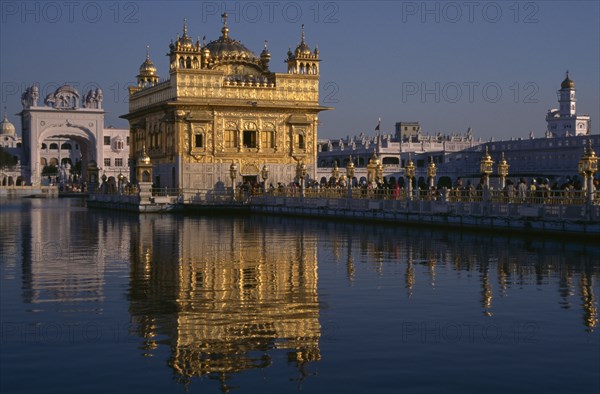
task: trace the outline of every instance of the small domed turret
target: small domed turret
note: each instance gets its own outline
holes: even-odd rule
[[[139,73],[137,76],[138,86],[152,86],[158,83],[159,76],[158,76],[156,68],[150,59],[149,52],[149,45],[146,48],[146,59],[141,65],[139,69]]]
[[[569,78],[569,73],[567,69],[566,73],[566,77],[561,84],[561,88],[564,89],[573,89],[575,88],[575,84],[574,81]]]
[[[297,46],[295,51],[296,55],[311,55],[312,53],[310,47],[306,44],[305,39],[304,29],[304,25],[302,25],[301,30],[301,43]]]
[[[296,74],[319,75],[319,68],[318,63],[320,62],[319,55],[319,51],[316,47],[313,53],[305,40],[304,25],[302,25],[301,32],[301,43],[294,49],[296,50],[292,53],[290,49],[287,54],[288,58],[284,61],[288,64],[288,73],[292,74]]]
[[[261,63],[263,67],[263,68],[267,68],[271,57],[271,55],[267,48],[267,45],[268,43],[265,39],[264,48],[260,55]]]
[[[5,111],[3,119],[0,123],[0,134],[5,135],[14,135],[16,134],[16,130],[14,125],[8,120],[7,116],[6,111]]]

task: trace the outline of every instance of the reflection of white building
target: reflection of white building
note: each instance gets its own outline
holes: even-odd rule
[[[12,137],[7,134],[6,139],[2,136],[2,146],[10,143],[14,148],[10,153],[18,157],[22,165],[22,175],[27,183],[37,186],[46,180],[41,174],[45,166],[51,165],[59,168],[59,173],[68,173],[69,168],[81,162],[81,175],[85,177],[85,171],[90,161],[95,161],[103,174],[109,177],[116,177],[121,173],[128,178],[129,174],[128,160],[129,150],[129,129],[104,128],[104,111],[102,107],[102,89],[92,89],[82,97],[74,87],[67,85],[61,86],[54,92],[48,95],[44,101],[45,105],[39,105],[39,88],[35,85],[26,89],[22,96],[23,109],[20,113],[22,129],[22,138],[13,133]],[[10,131],[10,127],[4,124],[5,120],[14,128],[5,116],[2,127]]]

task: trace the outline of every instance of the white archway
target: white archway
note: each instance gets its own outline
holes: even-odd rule
[[[42,141],[52,138],[66,138],[74,141],[79,145],[81,154],[81,178],[86,180],[86,171],[88,162],[91,160],[102,163],[102,146],[98,138],[92,130],[83,126],[68,123],[64,124],[54,124],[40,131],[37,136],[37,141],[33,141],[30,153],[31,163],[40,163],[40,164],[31,166],[30,171],[30,175],[32,184],[38,184],[34,180],[38,179],[41,183],[43,166],[41,164],[41,158],[40,150],[34,148],[41,145]],[[59,164],[66,158],[61,157],[57,157]]]

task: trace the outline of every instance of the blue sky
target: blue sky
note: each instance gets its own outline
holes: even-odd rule
[[[592,115],[592,133],[599,133],[600,115],[600,8],[598,1],[373,1],[325,1],[321,2],[271,1],[230,2],[214,1],[63,1],[40,1],[20,2],[2,0],[1,5],[0,36],[0,65],[1,103],[17,127],[21,91],[33,83],[40,83],[43,97],[65,82],[73,83],[81,93],[95,86],[103,87],[107,124],[127,128],[127,123],[118,116],[127,113],[127,86],[134,82],[147,45],[161,78],[168,76],[167,56],[169,42],[182,32],[183,17],[187,18],[189,34],[213,40],[220,36],[221,12],[228,11],[230,34],[258,54],[266,38],[272,56],[271,71],[285,72],[284,60],[288,48],[299,44],[301,24],[305,24],[306,41],[313,48],[318,45],[321,56],[321,103],[336,109],[322,114],[319,138],[338,138],[363,132],[373,134],[378,118],[382,118],[382,133],[392,133],[396,121],[420,121],[425,133],[463,133],[470,126],[475,136],[485,140],[528,136],[531,131],[540,138],[544,132],[546,110],[557,107],[556,92],[567,68],[576,84],[578,112]]]

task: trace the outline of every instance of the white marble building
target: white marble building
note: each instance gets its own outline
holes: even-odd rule
[[[318,177],[330,177],[334,161],[338,162],[340,174],[345,174],[345,167],[351,154],[356,168],[355,177],[359,178],[366,175],[366,165],[375,152],[383,165],[385,179],[404,177],[404,169],[409,153],[416,167],[416,177],[421,185],[427,178],[427,165],[431,158],[437,167],[437,182],[444,178],[443,185],[460,177],[475,181],[480,177],[479,165],[486,148],[494,161],[494,173],[493,178],[497,177],[497,166],[503,154],[509,165],[509,178],[547,178],[555,182],[561,182],[568,178],[578,178],[577,166],[589,139],[595,152],[600,152],[600,134],[592,134],[590,116],[576,113],[575,82],[569,78],[568,72],[558,91],[559,109],[550,109],[546,117],[547,129],[543,138],[535,138],[532,132],[528,138],[484,142],[474,140],[470,130],[464,135],[441,135],[429,136],[423,135],[418,122],[396,123],[396,135],[372,136],[361,135],[337,140],[319,140],[318,167]],[[498,184],[498,179],[493,179],[491,185]]]
[[[68,85],[62,86],[45,98],[43,106],[39,104],[39,88],[35,85],[26,89],[22,96],[23,110],[18,114],[21,119],[21,137],[17,134],[15,126],[10,122],[6,113],[0,125],[0,146],[8,153],[17,158],[19,164],[10,168],[3,168],[0,179],[0,185],[9,186],[18,184],[43,185],[56,182],[61,184],[78,183],[85,178],[85,172],[88,162],[92,160],[96,162],[100,170],[100,174],[116,178],[121,174],[129,180],[129,130],[104,126],[104,111],[102,107],[102,89],[92,89],[82,98],[76,89]],[[50,176],[42,175],[45,166],[53,166],[57,168],[58,176]],[[81,167],[79,175],[73,170],[79,163]]]
[[[576,114],[575,82],[570,79],[567,71],[567,75],[561,84],[561,88],[558,92],[559,109],[551,109],[546,117],[547,129],[543,138],[536,138],[532,132],[528,138],[523,138],[500,141],[491,141],[474,148],[448,155],[438,173],[447,175],[454,179],[459,176],[475,178],[479,176],[479,163],[484,152],[487,147],[494,162],[494,175],[497,175],[497,165],[503,153],[509,167],[509,178],[519,179],[521,176],[529,181],[533,178],[547,178],[552,182],[562,183],[567,177],[571,179],[579,177],[578,170],[578,163],[583,154],[584,148],[590,140],[592,147],[596,152],[600,151],[600,135],[591,133],[591,121],[589,115]]]
[[[329,179],[335,163],[340,167],[340,174],[345,174],[345,168],[351,155],[355,166],[355,176],[357,180],[367,176],[367,165],[375,152],[383,166],[383,174],[386,179],[392,177],[396,179],[403,176],[403,169],[410,157],[414,162],[418,176],[426,173],[426,169],[430,160],[439,165],[443,164],[448,154],[479,146],[483,141],[474,139],[470,128],[463,134],[458,133],[427,135],[423,133],[418,122],[397,122],[394,136],[390,134],[372,136],[368,136],[362,133],[360,135],[337,140],[323,139],[318,141],[318,157],[317,180]]]
[[[559,109],[550,109],[546,117],[547,125],[546,137],[565,137],[572,136],[589,135],[591,130],[590,119],[590,115],[581,114],[577,114],[576,109],[575,82],[569,78],[569,74],[567,70],[566,77],[561,84],[561,88],[557,93],[559,104]]]
[[[41,175],[44,167],[50,164],[59,168],[59,174],[67,174],[70,167],[81,161],[81,178],[85,180],[85,174],[88,163],[92,161],[96,162],[100,170],[100,174],[115,178],[121,173],[129,180],[128,156],[129,152],[129,130],[104,126],[104,111],[102,107],[103,94],[101,88],[90,90],[82,98],[74,87],[67,85],[60,86],[55,92],[48,95],[44,101],[45,106],[39,104],[39,88],[34,85],[25,90],[22,96],[23,109],[20,113],[22,129],[22,149],[20,153],[23,176],[27,184],[38,185],[55,180]],[[65,183],[79,180],[67,175],[62,177],[61,182]]]

